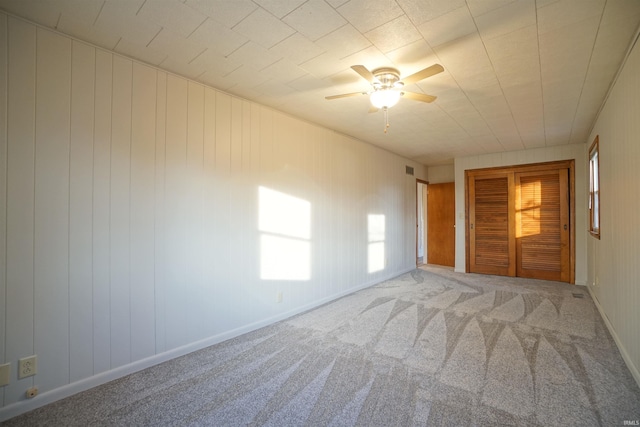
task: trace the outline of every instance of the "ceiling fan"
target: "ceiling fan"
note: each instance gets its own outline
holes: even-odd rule
[[[355,65],[350,67],[372,85],[372,89],[368,91],[341,94],[324,97],[329,100],[360,95],[370,95],[370,100],[373,107],[368,111],[373,112],[383,109],[385,113],[385,120],[386,126],[384,132],[386,133],[389,126],[387,112],[387,110],[393,106],[399,101],[400,97],[404,97],[421,102],[432,103],[436,98],[436,96],[400,90],[406,85],[412,84],[429,77],[444,71],[444,68],[439,64],[435,64],[406,77],[401,80],[399,71],[395,68],[385,67],[375,69],[371,72],[364,65]]]
[[[380,68],[370,71],[363,65],[354,65],[351,68],[372,85],[372,90],[328,96],[324,98],[329,100],[360,95],[370,95],[372,104],[376,109],[389,108],[396,104],[401,96],[418,101],[430,103],[436,99],[436,96],[404,91],[401,90],[404,85],[412,84],[429,77],[444,71],[444,68],[438,64],[434,64],[401,80],[399,71],[394,68],[386,67]]]

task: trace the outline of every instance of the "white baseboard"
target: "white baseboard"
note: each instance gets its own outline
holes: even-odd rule
[[[614,340],[627,366],[639,387],[640,387],[640,373],[639,368],[635,366],[633,361],[609,320],[607,316],[594,293],[592,291],[590,285],[588,289],[591,296],[603,320]]]
[[[107,371],[89,377],[40,394],[33,399],[25,400],[8,405],[0,409],[0,423],[14,417],[62,399],[153,366],[227,340],[289,318],[342,297],[414,270],[416,268],[412,267],[381,276],[375,279],[313,302],[253,323],[198,341]]]

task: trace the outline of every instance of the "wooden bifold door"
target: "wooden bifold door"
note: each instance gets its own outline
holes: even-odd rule
[[[467,272],[524,277],[561,281],[574,283],[572,213],[573,161],[566,161],[506,168],[466,171],[467,195]]]

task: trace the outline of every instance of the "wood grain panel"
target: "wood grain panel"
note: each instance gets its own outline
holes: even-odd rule
[[[526,277],[567,281],[569,268],[568,249],[569,232],[568,230],[567,169],[550,171],[522,173],[516,174],[516,226],[517,276]]]
[[[513,262],[514,258],[510,217],[510,207],[511,203],[510,190],[512,186],[512,176],[507,174],[476,177],[470,177],[469,185],[470,201],[470,234],[471,238],[470,255],[470,262],[471,272],[491,274],[513,275],[514,269]]]
[[[467,186],[469,254],[468,265],[471,272],[525,277],[572,282],[574,276],[571,255],[572,228],[570,222],[571,211],[569,200],[572,162],[567,161],[471,171],[467,173]]]

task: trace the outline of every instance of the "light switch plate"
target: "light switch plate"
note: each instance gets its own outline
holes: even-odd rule
[[[0,365],[0,386],[4,386],[9,384],[10,382],[10,363],[6,363],[8,364],[4,364]]]

